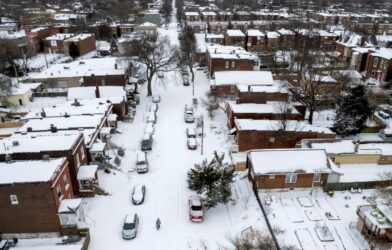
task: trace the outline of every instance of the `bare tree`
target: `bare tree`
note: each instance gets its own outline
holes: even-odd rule
[[[252,228],[249,230],[244,232],[240,235],[233,238],[229,238],[229,242],[231,243],[235,250],[256,250],[260,249],[271,250],[277,249],[274,242],[272,237],[270,235],[266,234],[263,233],[258,230]]]
[[[20,58],[20,54],[17,46],[13,41],[6,39],[0,39],[0,68],[3,72],[7,72],[7,70],[12,68],[14,71],[13,73],[16,77],[18,74],[18,66],[16,62],[16,60]]]
[[[196,40],[193,28],[189,26],[185,26],[179,39],[180,39],[181,60],[180,61],[181,65],[185,65],[189,68],[191,75],[191,80],[194,85],[194,73],[193,68],[195,64],[196,60]]]
[[[177,21],[182,27],[182,22],[184,15],[184,5],[183,0],[176,0],[175,4],[176,6],[176,15]]]
[[[117,17],[121,22],[128,22],[129,16],[131,14],[135,11],[135,7],[134,0],[117,0],[117,2],[113,7],[111,11],[113,15]]]
[[[167,72],[175,70],[178,66],[178,62],[179,54],[177,46],[172,46],[168,37],[158,37],[156,41],[144,40],[140,40],[132,42],[128,48],[127,55],[131,56],[136,54],[138,56],[132,58],[140,63],[145,65],[146,69],[147,87],[147,96],[152,96],[152,82],[154,75],[158,72]]]
[[[165,25],[168,26],[170,21],[171,15],[173,9],[172,6],[172,2],[169,0],[164,0],[163,4],[161,8],[161,10],[163,17],[165,21]]]

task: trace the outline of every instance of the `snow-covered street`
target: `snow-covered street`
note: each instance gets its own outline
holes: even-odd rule
[[[212,121],[200,104],[209,88],[209,83],[203,71],[196,71],[195,84],[195,97],[199,98],[199,104],[195,114],[204,115],[204,152],[201,156],[199,137],[197,150],[188,150],[186,143],[186,127],[196,127],[195,123],[188,124],[184,122],[183,114],[185,104],[192,104],[192,86],[183,87],[179,73],[173,72],[166,73],[164,79],[156,79],[152,92],[161,96],[158,110],[152,151],[147,154],[150,167],[149,172],[145,174],[138,174],[134,171],[136,156],[136,151],[140,149],[140,143],[146,124],[146,115],[151,102],[146,96],[146,86],[140,86],[141,102],[137,108],[137,112],[133,123],[120,123],[119,129],[123,134],[117,134],[113,137],[112,142],[126,149],[121,165],[121,171],[113,171],[109,174],[99,172],[100,185],[111,195],[99,196],[89,200],[88,220],[90,225],[91,235],[90,250],[107,249],[215,249],[228,244],[227,238],[231,235],[237,235],[243,230],[252,226],[265,231],[265,225],[261,211],[251,190],[247,180],[236,182],[234,186],[233,202],[226,206],[221,205],[206,212],[205,220],[201,223],[193,223],[188,218],[188,196],[193,193],[187,188],[187,172],[196,162],[200,162],[206,158],[210,159],[212,154],[215,150],[227,153],[226,141],[227,137],[224,132],[227,128],[224,114],[221,110]],[[129,241],[123,240],[121,236],[122,225],[127,212],[135,212],[139,214],[140,220],[137,237]],[[132,187],[137,183],[146,184],[146,198],[143,204],[138,206],[132,205],[131,198]],[[172,42],[177,40],[177,22],[171,22],[168,30],[160,29],[161,34],[169,36]],[[159,217],[162,222],[161,230],[157,231],[155,227],[155,221]]]

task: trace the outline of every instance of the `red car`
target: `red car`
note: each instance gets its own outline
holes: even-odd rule
[[[204,217],[203,207],[202,204],[202,200],[200,196],[198,195],[193,195],[189,197],[189,218],[190,220],[195,222],[199,222],[203,221]]]

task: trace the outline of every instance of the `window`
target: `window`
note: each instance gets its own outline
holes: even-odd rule
[[[269,179],[275,179],[275,175],[271,174],[270,176],[269,174]]]
[[[386,70],[388,67],[388,62],[386,60],[384,64],[384,69]]]
[[[274,143],[275,142],[275,138],[272,137],[269,139],[270,143]]]
[[[286,173],[285,183],[296,183],[297,178],[297,174],[293,173],[288,173],[287,175]]]
[[[10,200],[12,205],[18,205],[19,203],[16,195],[10,195]]]
[[[232,61],[231,66],[233,69],[235,66],[235,61]]]
[[[382,161],[386,161],[387,160],[387,156],[383,156],[382,154],[381,159]]]
[[[79,155],[77,152],[75,156],[76,158],[76,164],[78,168],[80,165],[80,160]]]
[[[69,186],[69,183],[67,175],[63,175],[63,180],[66,191],[67,190]]]
[[[380,58],[375,58],[373,62],[373,67],[377,67],[379,59]]]
[[[229,67],[229,62],[227,60],[225,63],[225,68],[228,69]]]
[[[85,157],[85,152],[83,147],[80,148],[81,159],[83,160]]]
[[[59,185],[57,185],[56,189],[58,198],[61,202],[62,197],[63,199],[62,189],[61,191],[61,186]]]
[[[314,176],[313,181],[316,182],[320,182],[321,178],[321,173],[317,172],[313,174],[315,175]]]

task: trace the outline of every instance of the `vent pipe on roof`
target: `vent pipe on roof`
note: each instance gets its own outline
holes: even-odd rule
[[[95,92],[96,98],[100,98],[100,91],[98,85],[96,85]]]

